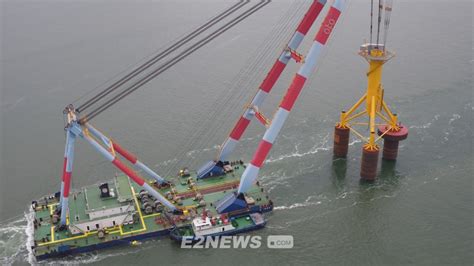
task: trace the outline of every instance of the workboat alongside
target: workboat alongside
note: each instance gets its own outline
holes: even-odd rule
[[[170,233],[170,237],[177,242],[181,242],[184,240],[188,242],[194,242],[202,240],[205,241],[209,237],[213,238],[214,237],[233,235],[259,229],[265,227],[266,221],[263,215],[259,213],[254,213],[229,217],[226,215],[213,216],[204,212],[202,217],[199,217],[192,220],[192,223],[181,227],[174,228]]]

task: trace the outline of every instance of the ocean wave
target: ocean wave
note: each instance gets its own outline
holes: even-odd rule
[[[419,129],[426,129],[430,128],[435,121],[436,121],[440,118],[440,114],[436,114],[433,119],[432,119],[428,122],[421,125],[413,125],[408,128]]]
[[[139,248],[129,249],[129,251],[123,252],[103,253],[105,252],[85,253],[68,257],[61,259],[53,259],[46,261],[45,265],[75,265],[90,264],[99,262],[112,257],[123,256],[133,254],[152,247],[143,247],[143,245]]]
[[[29,210],[31,211],[29,213],[25,213],[25,218],[27,221],[27,225],[25,229],[26,238],[25,245],[26,251],[27,249],[26,261],[33,265],[36,261],[35,257],[34,256],[33,251],[31,248],[34,244],[34,229],[33,222],[34,224],[35,215],[33,210]]]
[[[329,140],[328,135],[324,137],[323,141],[319,143],[312,147],[309,151],[305,152],[300,152],[298,151],[298,147],[299,146],[295,145],[295,151],[291,153],[281,155],[275,158],[270,158],[265,161],[265,163],[272,163],[280,161],[291,158],[298,158],[316,154],[322,151],[328,151],[332,149],[332,147],[328,144]],[[361,141],[360,139],[356,139],[351,142],[347,145],[351,146],[357,143],[360,143]]]
[[[292,210],[290,209],[305,207],[319,205],[323,202],[319,201],[311,201],[311,199],[315,196],[309,196],[304,202],[300,203],[295,203],[288,206],[280,206],[274,207],[274,210]]]
[[[461,117],[461,115],[457,114],[453,114],[451,118],[449,120],[448,124],[450,125],[455,121],[460,119]]]
[[[26,99],[24,95],[13,102],[7,103],[9,102],[0,103],[0,107],[3,108],[5,108],[5,111],[8,111],[13,109],[21,103]]]
[[[280,161],[291,158],[300,157],[304,157],[306,156],[315,154],[321,151],[325,151],[330,150],[331,146],[330,148],[327,144],[328,142],[328,136],[330,135],[326,135],[321,142],[318,143],[309,150],[310,151],[304,152],[299,152],[298,147],[298,145],[295,145],[295,151],[291,153],[281,155],[276,158],[270,158],[265,161],[265,163],[271,163]]]
[[[27,258],[26,245],[23,244],[27,242],[28,236],[26,232],[28,229],[28,223],[27,221],[28,217],[25,213],[25,216],[18,219],[10,222],[6,224],[1,225],[0,230],[0,265],[10,265],[19,260],[24,260],[28,261]],[[26,255],[25,257],[21,257],[22,254]]]

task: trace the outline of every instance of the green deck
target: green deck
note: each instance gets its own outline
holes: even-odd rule
[[[42,219],[41,225],[34,230],[34,237],[36,245],[35,250],[36,256],[52,252],[62,245],[67,245],[71,248],[82,247],[138,235],[171,229],[172,225],[168,223],[158,223],[157,220],[166,220],[163,214],[157,213],[146,215],[140,210],[141,205],[134,193],[138,194],[141,187],[129,181],[128,177],[121,175],[116,177],[113,181],[109,181],[109,187],[114,189],[116,197],[107,199],[100,198],[100,192],[97,185],[89,186],[72,192],[69,200],[70,216],[69,222],[76,223],[76,214],[80,221],[89,219],[87,212],[93,209],[97,210],[104,207],[108,208],[118,206],[132,202],[137,210],[137,220],[132,224],[107,228],[105,238],[99,239],[95,230],[73,236],[69,231],[55,231],[56,227],[51,224],[51,214],[58,203],[49,201],[47,205],[38,207],[34,217],[38,220]],[[195,183],[195,190],[189,188],[185,181],[189,178],[176,177],[168,179],[172,181],[177,194],[188,193],[196,190],[201,192],[207,189],[214,189],[218,191],[202,194],[206,204],[205,208],[213,214],[217,215],[215,207],[211,205],[238,186],[238,182],[245,168],[240,165],[239,169],[235,169],[233,173],[218,177],[196,180],[196,173],[191,174],[192,179]],[[256,205],[269,204],[269,199],[261,187],[254,185],[246,195],[254,199]],[[181,208],[188,208],[197,206],[198,202],[194,201],[193,196],[182,200]],[[193,218],[189,217],[183,222],[177,222],[178,226],[189,224]],[[158,190],[164,195],[170,188]],[[232,186],[235,188],[222,188],[222,185]],[[196,208],[198,213],[203,208]]]

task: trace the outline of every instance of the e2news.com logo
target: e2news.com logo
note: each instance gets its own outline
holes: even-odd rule
[[[183,237],[181,244],[181,248],[204,249],[212,248],[217,249],[228,249],[232,248],[237,249],[247,249],[245,248],[256,249],[262,247],[262,236],[257,236],[241,235],[239,236],[231,236],[199,237],[191,238]],[[269,235],[267,238],[267,247],[273,249],[289,249],[293,248],[294,244],[294,240],[292,235]]]
[[[294,244],[294,240],[292,235],[271,235],[267,237],[267,246],[268,248],[279,249],[288,249],[293,248]]]

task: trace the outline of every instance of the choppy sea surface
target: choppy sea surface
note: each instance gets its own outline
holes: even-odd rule
[[[352,0],[330,42],[316,73],[307,84],[302,96],[290,116],[261,172],[260,179],[276,206],[274,212],[268,216],[268,227],[251,235],[294,235],[295,245],[292,249],[183,250],[166,239],[150,240],[139,246],[118,248],[42,262],[48,264],[134,265],[139,264],[277,265],[281,264],[382,265],[473,265],[473,88],[472,1],[435,0],[431,1],[395,1],[387,44],[397,54],[385,67],[384,77],[385,99],[410,131],[408,139],[400,144],[399,158],[396,163],[382,162],[375,184],[360,184],[359,179],[361,142],[352,136],[347,160],[332,158],[332,133],[340,111],[354,103],[364,93],[366,62],[355,53],[368,34],[369,0]],[[27,206],[32,199],[58,190],[64,146],[62,109],[92,89],[126,70],[234,3],[230,0],[126,1],[18,1],[2,0],[0,7],[0,264],[35,264],[34,260],[25,247],[31,243]],[[172,174],[181,166],[197,167],[212,156],[275,59],[310,1],[291,1],[275,0],[266,7],[96,118],[93,123],[163,174]],[[99,182],[114,174],[114,168],[81,141],[77,146],[72,184],[75,188]],[[263,133],[263,128],[254,122],[234,155],[249,161]],[[265,113],[271,114],[285,91],[297,66],[292,65],[273,90],[263,109]],[[301,51],[310,47],[307,41]]]

